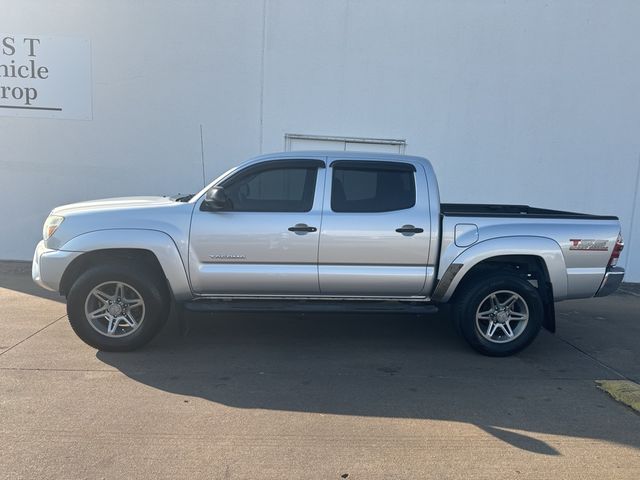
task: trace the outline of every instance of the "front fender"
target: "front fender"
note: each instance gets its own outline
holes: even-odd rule
[[[71,239],[61,246],[60,251],[87,252],[108,249],[138,249],[150,251],[155,255],[168,281],[170,287],[176,300],[186,300],[192,298],[191,291],[185,267],[178,251],[176,244],[170,236],[161,231],[144,229],[111,229],[94,231],[79,235]]]
[[[567,297],[567,270],[562,250],[558,243],[551,239],[545,237],[525,236],[513,236],[486,240],[475,244],[458,255],[447,268],[434,292],[433,301],[446,302],[450,299],[465,276],[472,268],[481,262],[494,257],[510,255],[523,255],[540,257],[545,263],[553,288],[554,301],[562,300]]]

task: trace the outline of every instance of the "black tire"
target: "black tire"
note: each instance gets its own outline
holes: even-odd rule
[[[168,317],[170,307],[169,294],[164,279],[159,272],[139,264],[116,262],[111,264],[98,265],[88,270],[78,277],[71,288],[67,297],[67,311],[70,324],[74,331],[84,342],[93,347],[105,351],[129,351],[137,349],[149,342],[161,329]],[[122,282],[128,286],[133,287],[141,297],[144,303],[144,308],[139,325],[129,335],[118,337],[111,337],[104,333],[99,332],[89,321],[85,312],[85,302],[92,301],[87,299],[94,288],[106,283],[108,288],[111,282]],[[123,330],[130,327],[123,326]]]
[[[492,356],[507,356],[512,355],[524,349],[535,339],[543,323],[544,307],[539,291],[525,279],[509,273],[498,273],[483,277],[476,276],[465,283],[454,301],[453,312],[456,328],[469,345],[481,354]],[[507,303],[507,299],[515,297],[503,292],[511,292],[516,294],[521,298],[515,300],[516,304],[512,307],[518,311],[512,313],[523,315],[522,311],[528,313],[528,319],[523,327],[518,327],[520,321],[512,320],[507,321],[509,326],[495,328],[490,341],[486,335],[491,332],[489,324],[499,324],[497,312],[492,309],[492,313],[488,315],[482,315],[481,319],[477,320],[476,316],[481,306],[485,312],[487,307],[493,305],[490,295],[499,291],[497,298]],[[506,328],[514,334],[513,339],[509,339]],[[495,308],[503,309],[501,301]],[[514,333],[519,329],[518,335]],[[511,315],[505,314],[510,319]],[[482,317],[491,317],[487,319]]]

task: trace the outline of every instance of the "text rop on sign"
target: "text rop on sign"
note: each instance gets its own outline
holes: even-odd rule
[[[9,116],[34,116],[56,118],[89,119],[92,117],[90,55],[90,46],[87,40],[65,37],[53,37],[34,35],[0,34],[0,115]]]

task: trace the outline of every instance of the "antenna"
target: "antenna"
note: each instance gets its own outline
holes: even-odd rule
[[[204,125],[200,124],[200,139],[201,153],[201,157],[202,173],[203,189],[206,185],[205,165],[204,156],[204,149],[203,130],[203,126]]]

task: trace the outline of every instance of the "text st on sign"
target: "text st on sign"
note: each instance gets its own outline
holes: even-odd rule
[[[84,39],[35,35],[24,35],[0,33],[0,116],[44,117],[51,118],[91,120],[92,116],[90,42]]]

